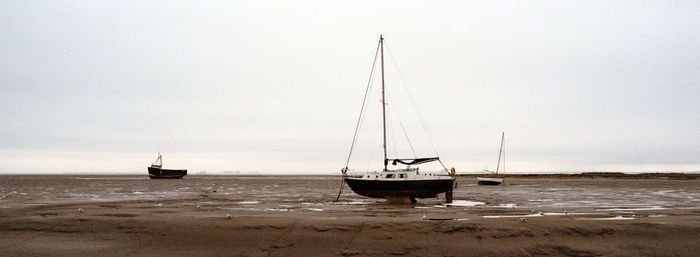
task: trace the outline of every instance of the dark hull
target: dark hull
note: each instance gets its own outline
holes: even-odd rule
[[[158,168],[148,167],[149,177],[152,179],[180,179],[184,176],[187,175],[187,170],[180,170],[164,169]]]
[[[437,196],[437,194],[448,192],[453,190],[454,186],[454,179],[419,180],[400,180],[396,181],[376,180],[365,180],[354,178],[345,178],[345,181],[352,190],[356,193],[363,196],[376,198],[397,197],[422,198],[432,198]]]

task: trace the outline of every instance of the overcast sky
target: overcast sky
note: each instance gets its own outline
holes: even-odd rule
[[[337,171],[344,167],[380,33],[384,36],[404,80],[387,74],[387,90],[409,89],[445,164],[460,171],[494,169],[502,130],[506,132],[508,170],[527,171],[700,171],[700,1],[297,1],[168,1],[0,1],[0,172],[144,171],[160,150],[164,154],[166,167],[213,171],[223,170],[296,172]],[[368,149],[381,150],[381,142],[370,142]],[[374,155],[375,168],[381,168],[381,155]],[[379,96],[375,82],[369,96]],[[378,100],[368,100],[370,105],[379,106]],[[408,118],[412,110],[399,111]],[[364,128],[375,129],[369,121]]]

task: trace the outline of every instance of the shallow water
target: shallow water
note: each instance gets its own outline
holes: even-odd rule
[[[476,218],[507,218],[570,215],[577,218],[596,220],[621,220],[639,217],[665,217],[670,213],[685,212],[692,213],[700,211],[700,181],[684,180],[572,179],[511,179],[501,186],[478,186],[473,178],[458,178],[453,203],[445,205],[444,198],[420,199],[416,205],[388,205],[385,200],[366,198],[355,194],[346,186],[339,202],[335,202],[341,180],[339,176],[191,176],[178,180],[151,180],[147,176],[119,175],[0,175],[0,208],[12,208],[41,205],[66,204],[86,202],[153,201],[158,206],[172,204],[182,208],[206,208],[278,213],[325,213],[331,216],[341,212],[352,211],[353,215],[376,216],[388,216],[445,217],[457,219]],[[189,199],[188,203],[171,203],[167,201]]]

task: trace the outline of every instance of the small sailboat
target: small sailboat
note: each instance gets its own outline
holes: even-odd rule
[[[188,174],[186,169],[163,169],[163,160],[162,156],[159,151],[158,156],[155,162],[151,164],[148,168],[149,177],[152,179],[180,179]]]
[[[381,51],[381,72],[382,90],[381,94],[382,112],[383,147],[384,157],[382,161],[384,168],[379,172],[371,172],[362,176],[351,176],[347,174],[348,170],[349,156],[345,166],[342,170],[344,182],[356,193],[363,196],[375,198],[385,198],[391,202],[404,203],[415,203],[417,198],[435,198],[438,194],[445,193],[447,203],[452,201],[452,192],[455,186],[454,168],[450,171],[443,165],[438,156],[419,158],[387,158],[387,119],[384,78],[384,39],[381,35],[377,51]],[[438,161],[445,172],[420,172],[416,165]],[[362,118],[361,114],[350,151],[350,157],[357,137],[359,125]],[[396,165],[401,164],[408,165],[404,168],[390,170],[388,164]],[[365,106],[363,102],[363,111]]]
[[[477,177],[477,183],[480,185],[499,185],[505,181],[505,163],[504,140],[504,131],[502,134],[502,138],[499,150],[498,161],[495,173],[488,170],[483,170],[486,172],[491,174],[489,175]],[[499,174],[499,170],[501,162],[503,159],[503,169],[501,174]]]

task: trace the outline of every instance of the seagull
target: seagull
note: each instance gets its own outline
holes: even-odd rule
[[[424,214],[421,219],[424,220],[426,219],[426,216]]]
[[[227,219],[232,219],[232,215],[227,213],[226,216]]]
[[[202,207],[199,205],[197,205],[196,208],[199,209]]]
[[[78,212],[81,213],[85,212],[84,211],[84,209],[82,208],[78,208]]]
[[[566,210],[564,210],[564,214],[567,215],[568,215],[568,211]]]
[[[521,222],[524,222],[522,223],[527,222],[527,218],[523,217],[520,217]]]

